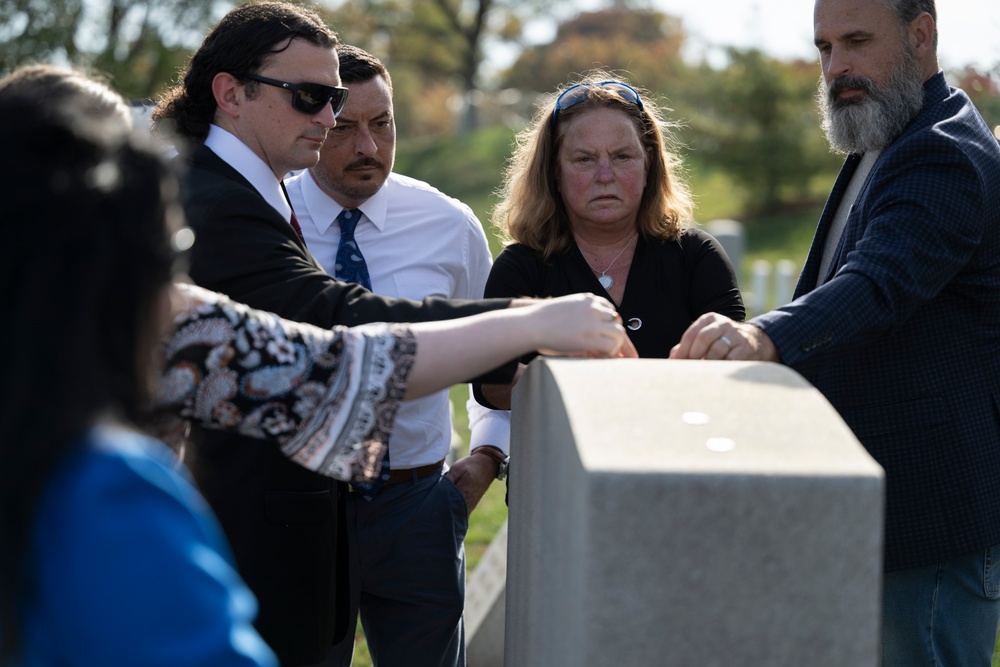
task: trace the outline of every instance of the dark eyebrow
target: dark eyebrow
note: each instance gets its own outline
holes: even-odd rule
[[[838,37],[836,41],[847,41],[858,38],[869,38],[873,36],[873,33],[859,29],[844,34]],[[824,38],[816,38],[814,44],[817,48],[825,44],[829,44],[828,40]]]

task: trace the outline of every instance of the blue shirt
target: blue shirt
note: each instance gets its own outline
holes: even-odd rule
[[[158,442],[123,429],[98,426],[83,436],[57,468],[43,495],[29,545],[22,611],[23,665],[166,666],[275,666],[277,660],[252,627],[257,603],[236,572],[225,538],[207,505],[168,449]]]

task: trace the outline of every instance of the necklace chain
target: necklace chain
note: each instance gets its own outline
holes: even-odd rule
[[[610,270],[625,251],[631,244],[634,239],[638,236],[635,233],[604,270],[599,272],[602,275],[606,275],[608,270]],[[593,267],[591,268],[596,271]]]
[[[604,270],[600,272],[598,279],[599,282],[605,290],[609,290],[614,283],[614,278],[606,273],[610,270],[638,235],[636,232]],[[587,260],[590,267],[596,274],[597,272],[589,262],[589,260]]]

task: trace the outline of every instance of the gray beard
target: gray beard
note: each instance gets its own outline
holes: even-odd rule
[[[906,49],[901,63],[892,71],[886,84],[881,87],[866,77],[848,76],[837,79],[827,88],[821,77],[816,98],[822,114],[822,127],[833,150],[845,154],[855,153],[860,154],[883,149],[899,136],[912,119],[918,114],[923,104],[923,90],[922,71],[914,54]],[[861,88],[866,93],[857,99],[845,100],[836,98],[837,93],[844,88]]]

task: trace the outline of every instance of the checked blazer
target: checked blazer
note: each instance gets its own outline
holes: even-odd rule
[[[339,498],[345,486],[286,460],[275,444],[221,431],[206,431],[193,449],[190,464],[201,489],[221,523],[234,552],[238,570],[259,601],[257,628],[285,666],[318,663],[347,630],[347,558]],[[360,286],[335,280],[318,265],[287,221],[234,168],[201,144],[183,161],[182,192],[185,214],[196,235],[189,274],[196,283],[254,307],[289,319],[326,327],[361,324],[375,321],[412,322],[447,319],[508,307],[509,300],[458,301],[432,298],[420,302],[374,295]],[[510,382],[516,364],[510,364],[479,381]]]
[[[1000,544],[1000,146],[964,92],[949,87],[940,72],[924,84],[924,107],[898,138],[880,153],[850,213],[826,282],[817,288],[818,271],[827,232],[860,157],[849,156],[828,200],[791,303],[752,320],[772,338],[784,363],[801,373],[821,391],[886,473],[885,568],[890,571],[926,565]]]

